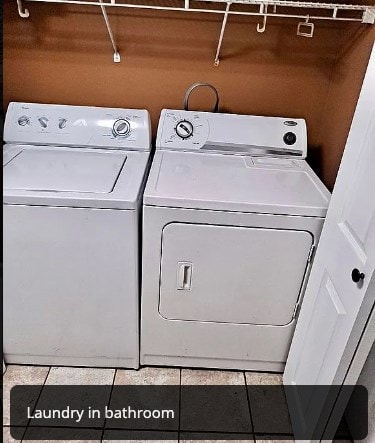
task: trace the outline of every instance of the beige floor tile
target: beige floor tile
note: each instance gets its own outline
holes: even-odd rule
[[[182,369],[181,376],[181,384],[184,385],[242,385],[245,383],[243,373],[241,372],[230,371],[208,370]]]
[[[37,443],[66,443],[70,442],[89,443],[100,443],[101,441],[100,439],[96,440],[83,440],[79,439],[75,440],[32,440],[25,436],[25,437],[22,441],[22,442]]]
[[[48,428],[28,427],[22,442],[26,441],[30,443],[66,443],[74,441],[78,443],[100,443],[102,431],[100,430],[91,431],[87,429],[66,429],[58,428]],[[85,439],[88,432],[95,432],[95,439]],[[61,432],[69,432],[69,439],[64,440]],[[55,439],[58,437],[60,439]],[[39,438],[42,437],[43,439]]]
[[[115,372],[115,369],[98,368],[85,368],[63,367],[52,367],[48,376],[46,383],[46,385],[59,385],[57,384],[66,385],[112,385]]]
[[[160,435],[160,431],[138,431],[126,430],[122,431],[118,430],[105,430],[102,440],[102,443],[141,443],[145,442],[154,443],[178,443],[178,431],[169,434],[164,437],[166,438],[170,438],[170,440],[164,439],[159,440],[156,438],[164,438]],[[126,436],[124,440],[121,439],[121,432],[125,432]],[[144,438],[147,437],[152,438],[148,432],[151,432],[153,435],[153,440],[148,439]],[[158,432],[158,434],[153,434],[155,432]]]
[[[286,440],[271,439],[267,440],[261,439],[256,438],[256,443],[293,443],[294,441],[294,439]]]
[[[3,429],[3,443],[15,443],[21,441],[13,438],[10,433],[10,428],[6,426],[4,426]],[[21,434],[22,432],[22,435],[25,430],[25,428],[19,428]]]
[[[144,443],[146,442],[151,443],[178,443],[178,440],[116,440],[108,440],[104,439],[100,442],[103,443]]]
[[[254,443],[254,440],[252,439],[250,440],[180,440],[180,443]]]
[[[247,385],[282,385],[282,374],[268,373],[249,372],[245,372],[245,376]]]
[[[138,370],[118,370],[115,379],[115,385],[179,385],[180,381],[180,369],[174,368],[164,368],[150,367],[146,367]]]
[[[14,365],[7,365],[7,369],[3,381],[3,425],[6,425],[10,423],[9,409],[10,405],[10,391],[13,386],[18,385],[40,385],[42,387],[46,379],[48,373],[49,367],[26,366]],[[30,399],[31,403],[34,399]]]
[[[41,366],[30,366],[12,365],[8,365],[6,373],[5,372],[3,382],[5,387],[10,388],[17,384],[43,384],[45,380],[48,373],[49,367]]]
[[[100,417],[93,420],[88,417],[87,410],[88,406],[95,408],[101,408],[108,403],[115,373],[115,369],[96,368],[54,367],[51,367],[50,371],[35,409],[47,409],[59,407],[67,404],[74,408],[82,408],[86,411],[79,425],[81,429],[76,431],[84,433],[82,428],[86,427],[97,426],[104,426],[105,419],[102,413]],[[86,434],[79,438],[70,438],[75,426],[74,421],[61,419],[38,420],[38,418],[31,418],[30,427],[44,426],[57,427],[65,426],[73,429],[68,431],[68,437],[63,433],[58,435],[55,430],[50,438],[47,430],[54,428],[46,427],[41,438],[39,433],[34,437],[31,430],[27,430],[26,435],[29,440],[54,440],[56,435],[62,440],[82,440],[101,439],[101,434],[92,436]],[[104,387],[98,399],[98,390],[89,388],[91,387],[100,386]],[[54,403],[54,396],[62,402]],[[73,385],[73,389],[65,385]],[[88,385],[88,389],[83,387]],[[48,389],[52,387],[52,391]]]
[[[290,440],[277,440],[273,439],[268,440],[260,439],[256,438],[256,443],[293,443],[295,440],[291,438]],[[352,441],[350,440],[344,440],[340,439],[338,440],[333,440],[333,443],[347,443]],[[262,438],[264,438],[263,436]]]
[[[108,440],[104,439],[100,442],[103,443],[143,443],[147,442],[152,443],[178,443],[178,440],[134,440]]]

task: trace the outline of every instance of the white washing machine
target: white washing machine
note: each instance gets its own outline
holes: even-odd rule
[[[163,110],[159,122],[156,151],[144,193],[143,234],[143,266],[141,312],[141,364],[276,371],[283,371],[312,259],[322,228],[331,195],[305,161],[307,138],[305,120],[168,110]]]
[[[4,146],[3,164],[4,188],[4,359],[8,363],[138,368],[139,364],[139,304],[140,218],[142,194],[150,157],[150,125],[148,111],[134,110],[21,103],[11,103],[6,114],[4,138],[8,144]]]

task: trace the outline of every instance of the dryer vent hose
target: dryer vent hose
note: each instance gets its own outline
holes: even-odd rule
[[[189,97],[191,93],[195,88],[200,87],[208,87],[214,92],[216,97],[216,101],[215,106],[213,112],[216,112],[215,113],[219,111],[219,95],[217,89],[212,85],[208,83],[194,83],[194,84],[190,86],[187,90],[185,94],[184,101],[184,110],[189,110],[189,104],[188,106]]]

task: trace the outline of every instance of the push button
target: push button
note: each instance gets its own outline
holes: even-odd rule
[[[296,141],[297,137],[296,137],[295,133],[291,132],[287,132],[284,136],[283,139],[285,144],[289,145],[293,145]]]

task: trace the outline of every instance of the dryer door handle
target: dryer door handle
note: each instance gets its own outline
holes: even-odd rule
[[[191,288],[192,272],[192,263],[188,262],[178,262],[177,273],[177,289],[180,290],[190,290]]]

